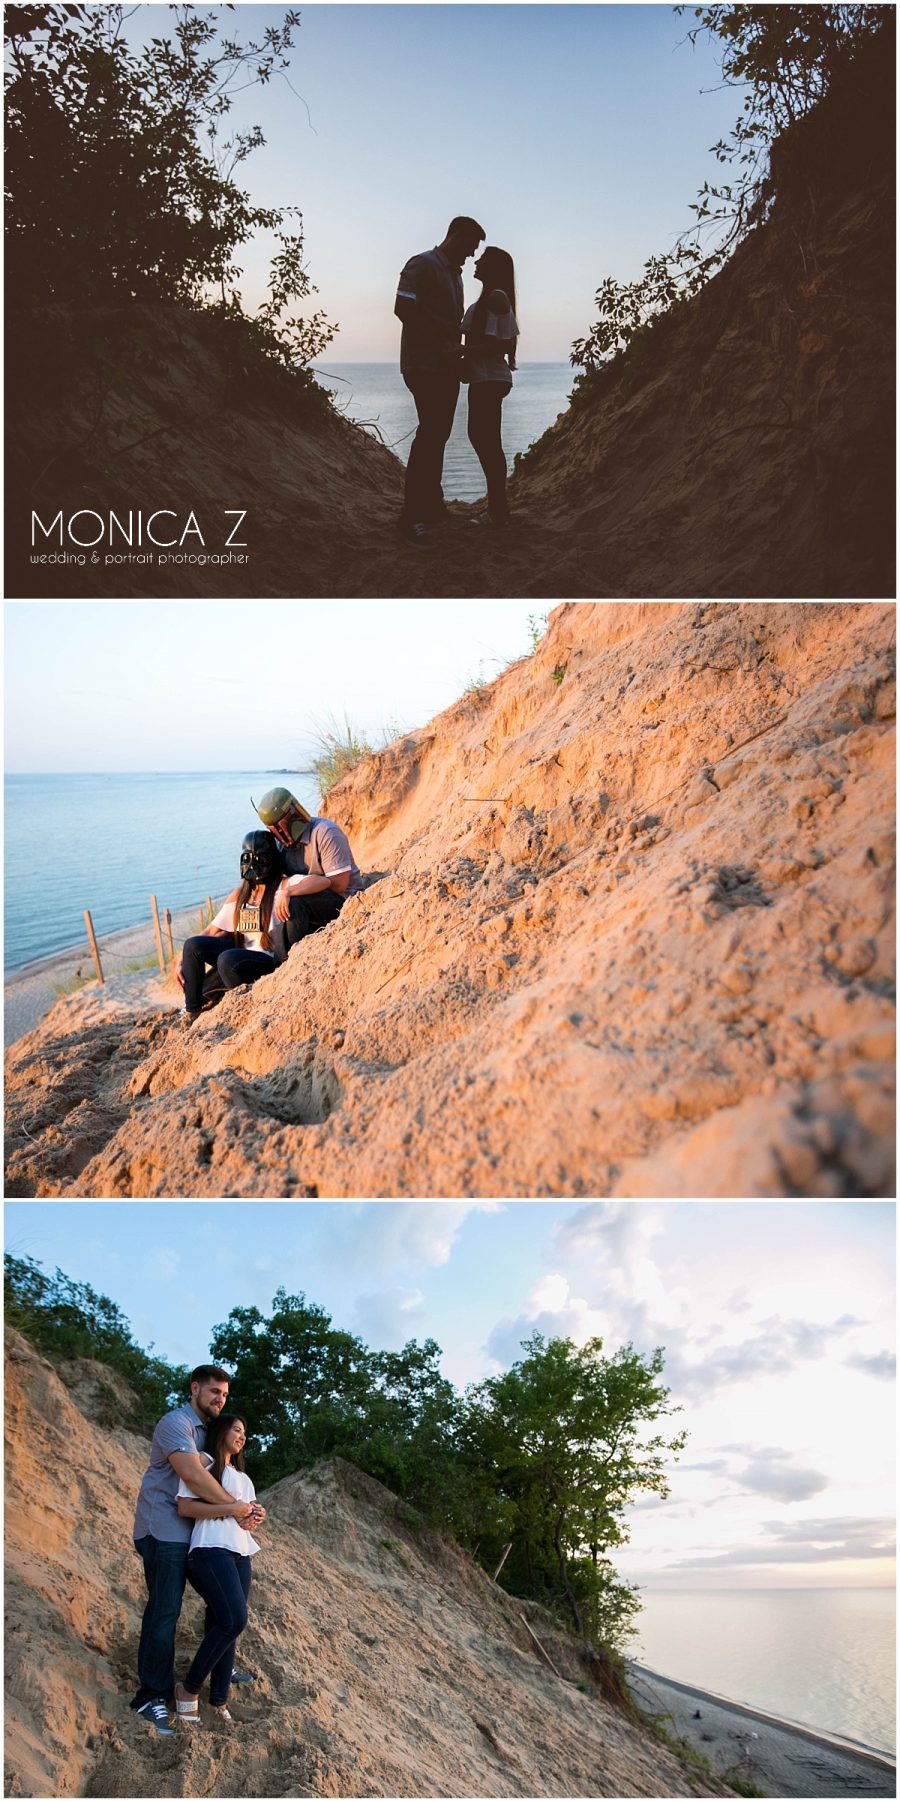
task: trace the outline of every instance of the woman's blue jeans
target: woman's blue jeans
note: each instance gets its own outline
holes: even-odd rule
[[[227,1700],[232,1675],[236,1640],[247,1624],[248,1612],[247,1604],[251,1583],[251,1558],[220,1547],[200,1547],[190,1553],[188,1560],[188,1578],[207,1605],[207,1625],[204,1638],[184,1680],[184,1687],[193,1694],[198,1694],[207,1676],[211,1676],[209,1701],[212,1706],[222,1706]]]
[[[182,953],[182,968],[186,1012],[193,1013],[201,1012],[203,1000],[203,984],[207,966],[215,967],[226,989],[235,988],[246,982],[252,982],[274,970],[275,966],[272,958],[264,953],[237,947],[234,934],[198,935],[185,941]]]

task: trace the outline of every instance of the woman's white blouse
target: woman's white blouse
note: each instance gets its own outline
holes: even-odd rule
[[[220,1548],[251,1557],[260,1549],[259,1545],[234,1517],[214,1519],[199,1519],[194,1522],[189,1549],[193,1551],[199,1548]],[[220,1478],[221,1486],[238,1500],[251,1501],[256,1499],[253,1483],[246,1473],[238,1471],[229,1464],[224,1469]],[[194,1492],[181,1480],[177,1492],[177,1497],[193,1498]],[[206,1468],[211,1468],[214,1459],[208,1453],[200,1453]]]
[[[497,339],[497,349],[469,357],[469,384],[475,382],[501,382],[508,386],[512,385],[512,374],[504,354],[505,349],[514,344],[519,334],[519,329],[513,311],[508,304],[504,311],[487,311],[483,337]],[[463,335],[470,331],[476,302],[466,310],[462,323]]]
[[[210,924],[227,933],[234,933],[239,929],[235,919],[236,904],[229,899],[222,906]],[[244,949],[262,952],[268,955],[273,955],[262,943],[262,932],[245,931],[243,935]]]

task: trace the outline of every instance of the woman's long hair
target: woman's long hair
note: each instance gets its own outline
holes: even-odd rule
[[[282,880],[281,876],[275,876],[265,887],[260,913],[262,950],[271,951],[271,927],[274,896]],[[245,879],[234,893],[234,901],[235,937],[239,946],[243,945],[245,935],[238,930],[238,922],[241,907],[247,902],[256,885]]]
[[[483,283],[482,292],[475,304],[470,332],[475,338],[484,336],[488,306],[488,297],[493,289],[500,288],[507,294],[512,312],[516,312],[515,280],[513,259],[507,252],[494,246],[486,246],[479,261],[490,259],[488,271],[478,276]]]
[[[245,1418],[236,1414],[222,1413],[207,1427],[205,1450],[214,1458],[209,1474],[221,1483],[222,1476],[225,1466],[222,1442],[227,1431],[237,1422],[243,1425],[246,1433],[247,1425]],[[231,1454],[230,1462],[239,1471],[244,1472],[243,1451]]]

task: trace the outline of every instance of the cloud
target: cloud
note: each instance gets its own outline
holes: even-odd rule
[[[538,1331],[548,1338],[568,1338],[580,1346],[594,1336],[603,1337],[609,1322],[600,1310],[592,1307],[583,1297],[572,1296],[567,1278],[554,1271],[545,1275],[534,1285],[526,1300],[522,1313],[513,1318],[506,1318],[497,1323],[490,1334],[485,1348],[489,1356],[505,1369],[521,1357],[522,1342]]]
[[[749,1565],[826,1564],[849,1560],[872,1560],[892,1557],[894,1553],[894,1522],[886,1517],[838,1517],[832,1520],[814,1519],[787,1524],[771,1521],[764,1523],[764,1531],[770,1535],[770,1543],[736,1546],[725,1552],[711,1556],[697,1555],[676,1561],[667,1569],[701,1571],[741,1567]]]
[[[894,1379],[896,1372],[896,1355],[888,1351],[883,1351],[875,1354],[853,1354],[845,1360],[847,1365],[879,1380],[890,1381]]]
[[[177,1272],[181,1262],[181,1254],[173,1248],[167,1247],[158,1247],[146,1261],[145,1270],[151,1277],[166,1281],[171,1280]]]
[[[724,1385],[744,1382],[756,1377],[787,1374],[799,1363],[823,1357],[836,1338],[859,1323],[851,1316],[843,1316],[831,1323],[818,1323],[775,1316],[768,1318],[752,1336],[706,1355],[701,1362],[689,1361],[680,1351],[670,1352],[666,1361],[667,1381],[679,1394],[693,1400],[704,1399]]]
[[[328,1218],[345,1268],[384,1271],[413,1266],[436,1267],[448,1262],[461,1229],[470,1213],[501,1211],[501,1203],[416,1202],[349,1204],[334,1210]]]
[[[829,1479],[825,1474],[811,1469],[785,1467],[782,1454],[778,1454],[777,1462],[767,1459],[760,1459],[748,1465],[743,1472],[737,1473],[736,1480],[742,1488],[775,1499],[789,1502],[807,1499],[828,1487]]]
[[[420,1288],[398,1287],[382,1291],[366,1293],[357,1296],[354,1306],[357,1327],[365,1341],[375,1350],[398,1349],[410,1339],[421,1335],[418,1330],[425,1324],[424,1293]]]

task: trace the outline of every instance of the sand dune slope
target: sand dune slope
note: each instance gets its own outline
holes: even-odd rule
[[[225,1002],[187,1034],[155,1012],[106,1019],[95,996],[61,1003],[7,1055],[9,1193],[110,1196],[884,1195],[893,1192],[894,609],[880,606],[598,604],[557,608],[538,652],[361,767],[328,797],[374,881],[327,930],[297,947],[281,972]]]
[[[602,1699],[592,1675],[594,1665],[536,1608],[527,1611],[560,1674],[543,1662],[514,1606],[457,1547],[431,1534],[382,1486],[340,1461],[285,1479],[265,1496],[271,1515],[260,1536],[250,1623],[241,1645],[242,1667],[255,1673],[255,1684],[235,1692],[236,1727],[228,1729],[202,1705],[203,1731],[161,1741],[129,1711],[144,1580],[130,1540],[134,1501],[148,1444],[110,1420],[128,1418],[127,1392],[112,1373],[83,1361],[65,1368],[70,1387],[18,1336],[10,1335],[7,1363],[6,1795],[12,1796],[658,1796],[730,1795],[724,1784],[688,1771],[653,1737]],[[188,1590],[179,1630],[176,1666],[185,1668],[202,1633],[202,1605]]]

